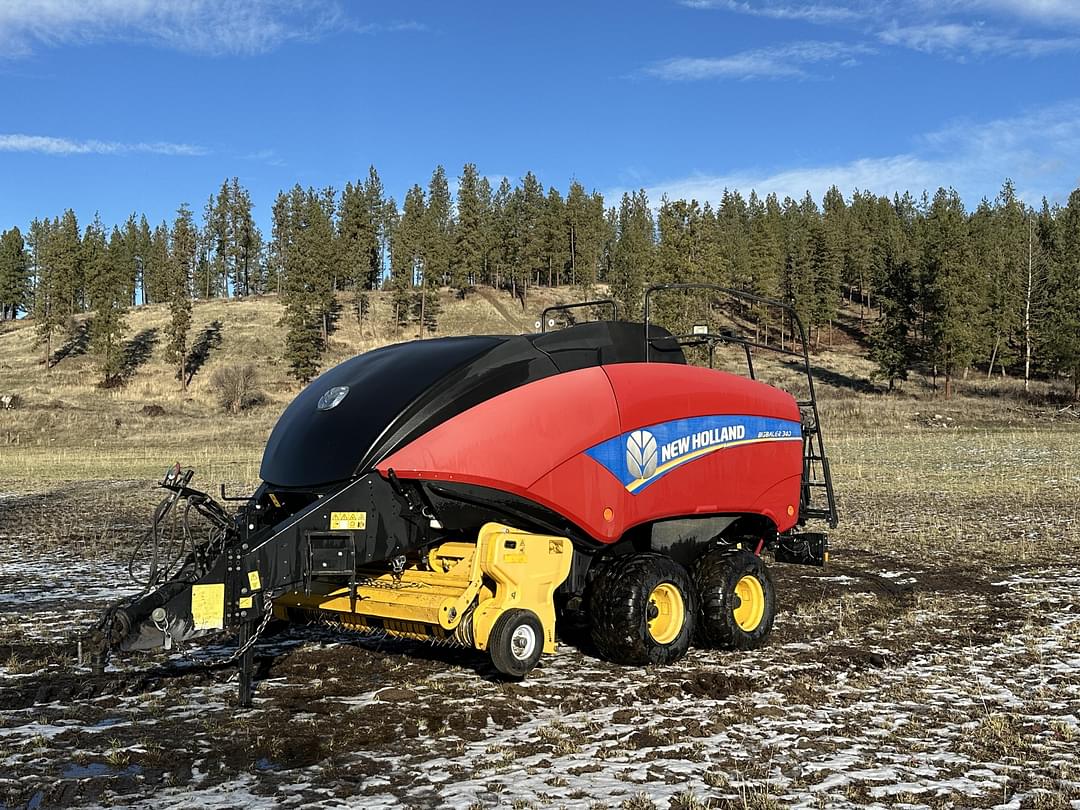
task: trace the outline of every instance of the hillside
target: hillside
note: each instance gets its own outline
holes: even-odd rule
[[[126,317],[124,386],[108,389],[98,387],[101,376],[86,348],[86,317],[80,320],[75,340],[54,347],[54,365],[46,370],[31,319],[0,324],[0,395],[16,394],[22,402],[17,410],[0,411],[0,489],[36,482],[122,477],[154,477],[167,464],[179,459],[200,469],[200,477],[243,483],[255,480],[259,451],[279,412],[301,388],[282,359],[285,331],[281,323],[282,308],[275,294],[241,299],[218,299],[194,304],[191,334],[193,367],[187,392],[180,390],[173,365],[165,360],[167,304],[133,308]],[[527,309],[509,295],[485,289],[463,301],[445,292],[436,335],[520,333],[531,329],[545,306],[574,299],[572,289],[567,289],[542,289],[531,295]],[[340,296],[340,315],[323,359],[324,370],[349,357],[387,343],[417,338],[416,331],[394,328],[389,293],[371,293],[371,312],[362,324],[357,321],[350,296]],[[237,418],[224,416],[210,382],[217,368],[240,363],[253,363],[266,403]]]
[[[18,394],[20,408],[0,412],[0,489],[20,490],[48,483],[74,480],[155,478],[165,466],[178,460],[197,469],[201,481],[224,481],[240,487],[255,483],[261,448],[280,411],[302,387],[289,374],[283,355],[282,307],[275,295],[217,300],[194,303],[190,384],[186,392],[180,391],[173,366],[165,360],[167,305],[140,306],[127,313],[125,341],[125,385],[108,390],[98,387],[101,376],[86,348],[85,317],[75,340],[55,348],[55,364],[46,371],[32,320],[4,323],[0,329],[0,394]],[[819,393],[829,427],[908,423],[927,419],[945,424],[976,420],[1008,422],[1057,413],[1036,408],[1019,395],[1019,382],[972,374],[955,401],[937,400],[928,380],[914,378],[901,393],[886,395],[866,354],[865,337],[856,312],[848,312],[823,339],[823,348],[814,354]],[[576,290],[536,288],[526,309],[508,294],[483,287],[463,301],[444,291],[437,335],[531,332],[544,306],[577,300]],[[341,312],[324,357],[324,370],[348,357],[390,342],[416,338],[416,331],[394,328],[389,293],[371,293],[371,313],[359,323],[349,295],[340,296]],[[258,389],[265,395],[265,403],[235,418],[224,414],[210,383],[217,368],[248,362],[256,368]],[[798,380],[792,369],[757,359],[762,376],[787,384]],[[932,397],[934,414],[923,413]],[[736,368],[742,359],[730,358]]]

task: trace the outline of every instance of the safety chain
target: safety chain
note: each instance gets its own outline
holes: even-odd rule
[[[242,656],[254,645],[266,628],[272,616],[272,598],[266,593],[264,606],[265,612],[258,626],[245,643],[241,645],[228,656],[218,661],[207,661],[191,655],[173,638],[165,620],[159,621],[153,620],[158,630],[162,632],[165,640],[165,650],[171,650],[175,643],[177,652],[184,658],[190,662],[198,665],[207,667],[227,665],[237,660]]]

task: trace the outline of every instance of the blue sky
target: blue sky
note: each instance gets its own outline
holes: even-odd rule
[[[342,0],[0,0],[0,229],[73,207],[83,223],[98,210],[106,224],[121,221],[134,210],[160,222],[185,200],[197,211],[225,177],[236,175],[251,190],[264,233],[275,193],[294,184],[338,187],[363,176],[372,162],[399,203],[412,182],[425,183],[440,162],[453,179],[471,161],[487,176],[517,179],[528,170],[563,190],[572,177],[610,196],[643,186],[655,201],[663,194],[716,200],[725,187],[819,197],[833,181],[848,195],[856,187],[883,193],[954,185],[971,207],[1011,176],[1025,199],[1063,201],[1080,182],[1080,2],[1076,0],[820,0],[696,0],[548,3],[349,2]]]

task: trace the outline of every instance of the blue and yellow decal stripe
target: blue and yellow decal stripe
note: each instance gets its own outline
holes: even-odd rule
[[[613,474],[631,494],[635,494],[678,467],[723,449],[766,442],[802,441],[801,426],[797,421],[775,418],[740,415],[717,415],[680,419],[648,426],[616,436],[588,449],[586,453]]]

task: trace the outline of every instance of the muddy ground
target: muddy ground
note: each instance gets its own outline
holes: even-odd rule
[[[1080,808],[1080,561],[1074,555],[1078,508],[1058,496],[1075,492],[1075,466],[1041,497],[972,496],[913,504],[909,494],[853,486],[841,504],[855,526],[834,536],[833,563],[826,569],[774,566],[781,609],[770,645],[748,654],[697,650],[668,668],[622,668],[600,661],[582,638],[567,627],[561,648],[522,683],[504,682],[481,655],[408,642],[363,638],[326,627],[293,628],[257,644],[258,689],[254,709],[235,709],[235,669],[212,664],[230,651],[226,640],[194,649],[195,662],[164,651],[117,660],[100,679],[76,662],[75,637],[127,585],[120,550],[135,538],[151,499],[139,482],[115,482],[0,498],[0,534],[6,550],[0,566],[0,807],[334,807],[844,807],[848,806]],[[929,531],[952,512],[963,515],[963,527]]]

